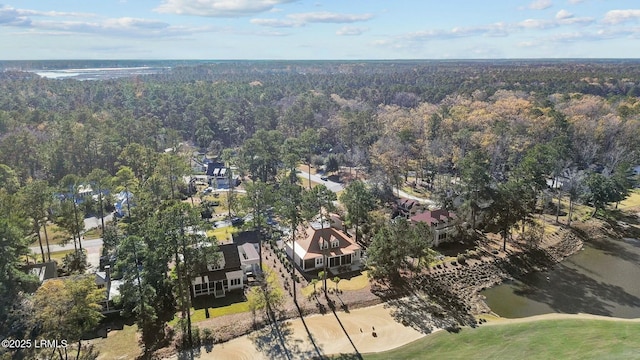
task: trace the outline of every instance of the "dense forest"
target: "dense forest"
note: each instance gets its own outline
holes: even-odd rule
[[[6,255],[0,258],[0,323],[13,337],[25,337],[31,329],[22,316],[32,307],[20,296],[35,291],[36,281],[19,270],[30,244],[37,238],[45,261],[41,228],[53,221],[81,243],[82,217],[96,209],[75,207],[76,201],[63,201],[85,184],[135,194],[136,210],[119,228],[104,227],[105,247],[120,247],[122,261],[114,268],[129,282],[122,290],[126,310],[137,317],[147,351],[157,344],[177,305],[184,311],[189,308],[180,275],[188,279],[187,257],[214,256],[190,252],[199,239],[185,246],[184,227],[199,227],[199,213],[179,199],[188,192],[177,176],[191,173],[188,160],[169,150],[185,142],[214,158],[233,163],[246,178],[243,206],[258,219],[274,202],[280,219],[292,228],[331,206],[336,195],[323,189],[305,192],[296,183],[295,169],[298,164],[325,166],[326,172],[335,172],[344,165],[366,174],[367,186],[357,180],[349,184],[339,199],[346,209],[346,222],[355,229],[356,239],[368,244],[370,257],[398,253],[393,262],[376,266],[380,276],[392,276],[406,255],[399,250],[412,248],[422,253],[430,244],[417,242],[421,234],[408,235],[401,221],[390,225],[369,218],[372,209],[389,207],[394,191],[408,184],[425,186],[440,206],[454,209],[472,231],[479,227],[481,211],[490,214],[484,225],[503,236],[505,243],[513,225],[530,221],[550,178],[564,182],[550,195],[575,201],[585,201],[597,210],[625,198],[634,185],[632,169],[640,160],[640,62],[628,60],[502,61],[280,61],[157,63],[150,66],[171,66],[171,70],[151,75],[95,81],[44,78],[16,68],[54,68],[58,63],[2,63],[7,70],[0,73],[0,241]],[[65,66],[141,66],[147,63],[74,63]],[[417,241],[404,247],[385,240],[400,233]],[[233,190],[226,197],[231,218]],[[172,260],[179,269],[168,277]],[[265,198],[277,190],[280,196]]]
[[[101,81],[81,81],[46,79],[30,73],[7,71],[0,74],[0,161],[18,172],[23,182],[30,177],[58,181],[67,174],[87,175],[93,168],[102,168],[114,174],[116,160],[126,146],[137,143],[155,151],[185,140],[213,150],[240,146],[259,130],[279,130],[285,137],[295,137],[307,128],[326,129],[322,137],[326,147],[348,149],[356,145],[362,150],[380,140],[392,140],[388,132],[405,128],[417,140],[427,140],[448,161],[455,162],[456,152],[475,146],[497,151],[513,138],[516,142],[509,145],[516,152],[524,152],[531,144],[549,139],[553,130],[549,125],[560,117],[566,120],[567,141],[580,150],[573,158],[581,168],[596,163],[614,167],[618,161],[634,161],[637,129],[640,64],[630,61],[567,61],[377,62],[231,62],[175,67],[170,73]],[[513,156],[503,151],[502,157]],[[357,134],[355,139],[346,132]]]

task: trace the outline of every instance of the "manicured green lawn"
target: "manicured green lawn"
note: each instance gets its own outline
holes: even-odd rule
[[[423,359],[427,358],[450,359],[616,359],[631,359],[640,357],[640,322],[623,322],[600,320],[572,320],[552,320],[494,325],[484,325],[474,329],[466,328],[457,334],[441,331],[394,350],[375,354],[364,354],[364,359]]]
[[[193,324],[207,319],[206,313],[209,312],[209,318],[213,318],[233,314],[246,312],[250,311],[248,301],[244,300],[239,300],[237,296],[230,294],[226,298],[214,299],[211,297],[207,298],[210,304],[206,309],[204,307],[196,309],[192,307],[191,310],[191,320]],[[168,323],[173,326],[177,324],[181,315],[179,311],[175,316],[174,319]]]
[[[214,237],[219,241],[224,242],[230,240],[232,235],[233,234],[239,231],[238,228],[232,226],[229,226],[225,227],[215,228],[206,232],[207,237]]]

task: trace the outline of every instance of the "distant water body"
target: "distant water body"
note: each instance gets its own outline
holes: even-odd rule
[[[169,71],[171,67],[157,67],[142,66],[138,67],[120,67],[98,68],[59,69],[37,70],[30,71],[42,77],[54,79],[65,79],[88,80],[101,80],[117,78],[160,73]]]

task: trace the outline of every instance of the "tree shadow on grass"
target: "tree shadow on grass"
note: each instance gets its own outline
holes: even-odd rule
[[[247,300],[246,296],[240,291],[234,291],[230,292],[227,292],[224,297],[219,298],[215,298],[213,294],[194,297],[192,307],[197,310],[200,309],[205,309],[223,307],[231,305],[237,303],[246,302]]]
[[[444,308],[439,305],[432,302],[424,296],[416,295],[406,297],[392,300],[383,305],[389,309],[392,316],[395,320],[405,326],[409,326],[424,334],[429,334],[438,329],[457,329],[456,320],[452,318]]]

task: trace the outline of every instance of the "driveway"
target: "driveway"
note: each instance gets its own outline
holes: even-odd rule
[[[426,204],[431,207],[432,206],[436,206],[436,202],[430,199],[418,197],[407,193],[394,187],[393,190],[395,193],[399,194],[400,197],[410,199]]]
[[[311,174],[311,180],[318,183],[323,184],[331,191],[336,193],[343,190],[344,188],[344,184],[336,182],[329,180],[322,180],[321,176],[317,175]],[[309,172],[299,171],[298,174],[305,179],[309,179]]]
[[[99,217],[88,217],[84,219],[84,230],[87,231],[93,228],[97,228],[101,225],[101,221]],[[104,222],[106,223],[113,220],[113,213],[108,213],[104,218]]]

